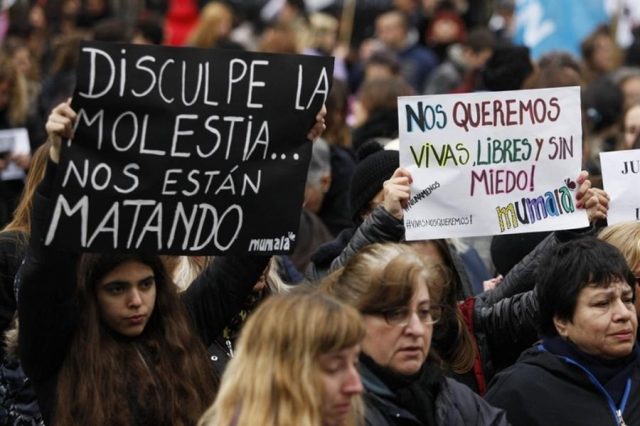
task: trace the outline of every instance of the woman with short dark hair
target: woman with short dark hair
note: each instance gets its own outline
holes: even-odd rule
[[[589,237],[562,244],[550,253],[539,272],[537,291],[539,302],[539,329],[543,338],[542,343],[526,351],[515,365],[498,374],[494,379],[486,396],[487,401],[506,410],[511,424],[544,425],[552,424],[573,425],[640,425],[640,401],[636,396],[640,390],[640,360],[636,337],[638,320],[635,307],[635,278],[621,253],[613,246],[603,241]]]

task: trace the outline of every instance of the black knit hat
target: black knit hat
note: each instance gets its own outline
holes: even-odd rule
[[[360,222],[359,214],[368,204],[382,188],[384,181],[388,180],[399,166],[399,155],[398,151],[392,150],[383,150],[381,146],[376,142],[371,142],[364,145],[358,152],[359,161],[356,166],[350,185],[350,213],[355,224]]]

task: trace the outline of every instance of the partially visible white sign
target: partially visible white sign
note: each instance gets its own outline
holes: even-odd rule
[[[610,225],[621,222],[640,220],[640,186],[640,149],[628,150],[605,152],[600,153],[600,157],[603,185],[604,190],[609,194],[610,198],[607,221]]]
[[[399,97],[400,165],[412,173],[411,197],[405,213],[406,240],[410,240],[520,233],[584,227],[588,225],[587,211],[575,207],[576,180],[580,172],[582,155],[580,87],[500,92],[483,92],[468,94]]]

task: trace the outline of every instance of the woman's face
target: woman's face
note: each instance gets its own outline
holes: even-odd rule
[[[419,371],[427,357],[430,347],[433,328],[433,324],[424,322],[420,320],[424,312],[429,310],[430,306],[429,292],[424,278],[420,278],[421,281],[408,307],[408,315],[406,325],[391,325],[383,315],[363,315],[366,329],[366,335],[362,345],[363,351],[379,365],[399,374],[410,375]]]
[[[338,426],[343,425],[352,408],[352,403],[353,397],[362,393],[363,388],[357,367],[358,357],[360,350],[359,344],[352,347],[341,350],[336,350],[320,355],[318,362],[320,367],[321,379],[323,386],[323,409],[322,407],[323,426]]]
[[[591,60],[593,66],[597,71],[604,72],[610,71],[615,65],[615,58],[614,51],[616,47],[614,40],[610,37],[605,35],[598,35],[594,42],[594,49]]]
[[[640,137],[640,104],[630,108],[625,115],[624,122],[624,132],[625,148],[629,149],[633,148],[635,142],[638,137]]]
[[[578,296],[575,312],[571,321],[554,318],[556,328],[561,336],[569,340],[585,353],[606,359],[614,359],[623,357],[630,354],[635,344],[637,325],[638,321],[634,304],[632,289],[625,281],[617,280],[607,287],[588,286],[582,289]]]
[[[154,272],[148,265],[135,261],[128,261],[119,265],[107,274],[96,285],[96,296],[101,318],[112,330],[124,336],[133,337],[140,335],[144,330],[153,312],[156,299],[156,289]]]

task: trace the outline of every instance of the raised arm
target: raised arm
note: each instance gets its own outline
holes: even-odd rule
[[[64,359],[74,333],[77,320],[77,307],[74,295],[76,284],[75,274],[77,258],[76,254],[44,246],[43,242],[52,212],[52,207],[50,199],[62,137],[70,137],[75,115],[67,103],[59,104],[52,112],[46,126],[49,138],[53,143],[44,179],[39,186],[34,198],[32,213],[32,231],[25,259],[16,276],[16,284],[19,290],[18,297],[18,311],[20,320],[19,333],[19,351],[23,368],[29,377],[36,383],[45,381],[56,374]]]
[[[361,249],[369,244],[389,242],[400,242],[404,237],[403,210],[410,196],[411,174],[403,168],[398,168],[391,177],[383,185],[384,199],[382,205],[376,207],[357,229],[351,239],[338,257],[331,262],[330,272],[339,269],[355,254]]]
[[[188,288],[181,296],[194,326],[195,330],[207,348],[230,321],[242,308],[257,281],[269,262],[270,256],[247,256],[224,256],[216,257]]]
[[[515,265],[504,278],[501,284],[491,290],[485,292],[480,295],[486,305],[490,305],[504,298],[512,297],[516,294],[532,290],[535,285],[534,272],[537,267],[541,256],[560,242],[564,242],[587,235],[594,235],[597,231],[595,227],[597,222],[606,219],[609,205],[609,195],[601,189],[593,188],[586,171],[582,171],[577,179],[579,186],[576,195],[576,207],[586,209],[591,227],[581,229],[556,231],[548,236],[531,252]]]
[[[246,256],[217,256],[182,294],[182,298],[196,331],[207,348],[230,321],[242,308],[252,290],[269,261],[270,256]],[[325,128],[326,107],[323,105],[321,110],[317,114],[315,123],[308,133],[307,138],[312,141],[321,135]]]

